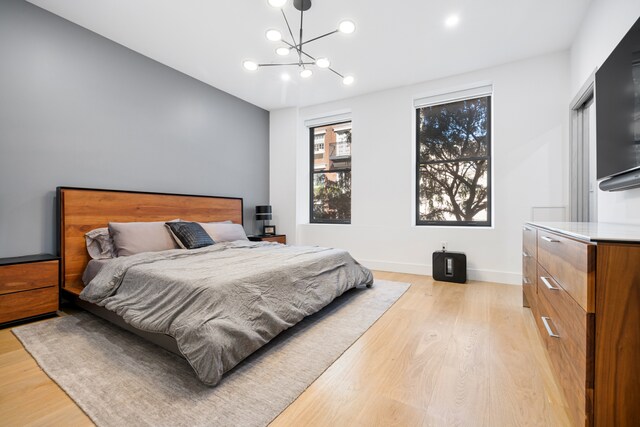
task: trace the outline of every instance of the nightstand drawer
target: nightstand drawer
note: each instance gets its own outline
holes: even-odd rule
[[[2,295],[0,295],[0,323],[21,319],[44,314],[56,312],[58,308],[58,286],[51,287]]]
[[[0,295],[48,287],[58,287],[58,261],[47,261],[45,262],[31,263],[8,265],[0,267]]]
[[[283,244],[286,244],[286,237],[284,236],[274,236],[272,237],[263,237],[262,240],[263,241],[275,242]]]
[[[269,236],[266,235],[262,236],[248,236],[249,241],[262,241],[275,242],[283,244],[286,244],[286,235],[275,235]]]

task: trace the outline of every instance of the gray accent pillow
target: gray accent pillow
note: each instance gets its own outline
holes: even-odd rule
[[[215,243],[212,239],[206,232],[200,224],[193,222],[167,222],[165,225],[170,231],[178,245],[185,249],[195,249],[213,245]]]
[[[216,242],[220,242],[242,240],[248,240],[244,229],[241,224],[225,223],[199,223],[211,238]]]
[[[113,240],[116,251],[118,257],[134,255],[139,253],[148,252],[155,252],[173,249],[177,249],[178,246],[165,226],[165,221],[157,222],[140,222],[118,223],[113,222],[109,223],[109,231]],[[181,221],[178,218],[169,222]]]
[[[107,259],[116,257],[116,253],[113,242],[107,227],[102,227],[90,231],[85,234],[85,239],[87,251],[92,259]]]

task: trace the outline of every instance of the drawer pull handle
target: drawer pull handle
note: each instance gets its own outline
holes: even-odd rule
[[[552,330],[549,324],[550,318],[548,317],[544,317],[544,315],[541,319],[547,332],[550,337],[556,338],[560,338],[560,336],[552,331]]]
[[[552,279],[547,277],[543,277],[541,276],[540,278],[548,289],[551,290],[557,291],[560,289],[557,287],[552,285],[550,281],[554,279]]]
[[[542,239],[548,242],[553,243],[559,243],[559,240],[554,239],[546,236],[541,236]]]
[[[523,251],[522,254],[523,257],[526,258],[530,257],[530,255]]]
[[[524,279],[523,277],[523,281],[525,285],[529,285],[531,283],[529,279],[525,277]]]

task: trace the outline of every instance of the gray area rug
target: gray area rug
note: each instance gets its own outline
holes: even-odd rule
[[[369,328],[409,288],[409,284],[377,280],[371,289],[361,288],[350,290],[321,311],[282,333],[227,374],[217,387],[211,388],[200,383],[185,360],[132,334],[88,313],[81,313],[23,326],[12,330],[41,367],[88,415],[98,426],[146,425],[155,426],[264,426],[273,420]]]

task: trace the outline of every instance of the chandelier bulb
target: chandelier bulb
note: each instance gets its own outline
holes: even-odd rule
[[[286,4],[286,0],[268,0],[268,4],[273,7],[276,8],[281,8]]]
[[[249,60],[245,60],[243,63],[243,67],[247,70],[251,71],[255,71],[257,70],[259,66],[256,62]]]
[[[338,30],[342,33],[346,34],[350,34],[354,32],[356,28],[355,23],[352,21],[348,20],[344,20],[339,23]]]
[[[266,37],[269,41],[273,41],[276,42],[281,40],[282,36],[281,32],[275,29],[270,29],[266,31]]]
[[[343,84],[348,86],[354,83],[355,80],[353,76],[345,76],[343,79]]]
[[[323,58],[318,58],[315,63],[316,63],[317,66],[321,68],[326,68],[330,67],[330,62],[328,58],[322,57]]]

